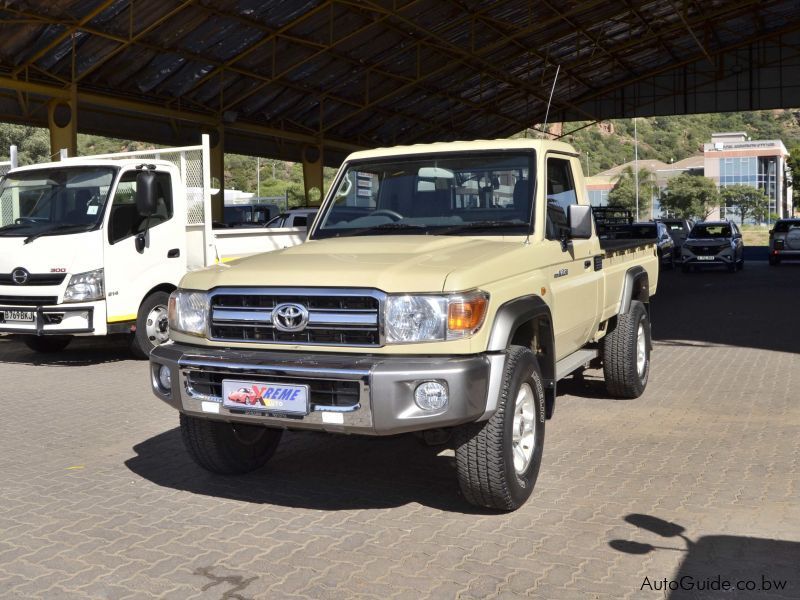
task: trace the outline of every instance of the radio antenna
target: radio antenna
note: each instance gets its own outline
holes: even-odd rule
[[[557,65],[557,69],[551,89],[550,95],[548,101],[545,117],[544,124],[542,128],[542,138],[546,134],[546,130],[549,116],[549,112],[552,100],[560,69],[560,65]]]

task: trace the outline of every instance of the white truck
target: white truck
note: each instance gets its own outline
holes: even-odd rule
[[[211,217],[211,185],[208,136],[203,136],[201,145],[186,147],[69,158],[56,162],[13,168],[0,164],[0,173],[6,171],[0,185],[0,332],[19,336],[35,352],[52,352],[64,349],[74,336],[128,335],[133,353],[145,359],[151,349],[168,339],[167,300],[185,272],[240,257],[295,245],[305,240],[305,228],[273,228],[213,229]],[[144,215],[136,204],[137,182],[142,176],[153,177],[158,194],[156,211]]]

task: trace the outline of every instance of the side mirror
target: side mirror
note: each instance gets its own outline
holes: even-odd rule
[[[574,239],[588,239],[592,237],[592,214],[591,207],[587,205],[570,204],[568,210],[569,236]]]
[[[148,170],[141,170],[136,177],[136,191],[135,200],[139,215],[143,217],[151,217],[156,211],[157,188],[155,172]]]
[[[770,229],[768,233],[771,237],[774,233],[774,229]]]

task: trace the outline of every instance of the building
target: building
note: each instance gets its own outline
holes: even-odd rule
[[[793,211],[791,186],[786,161],[789,154],[781,140],[766,140],[750,141],[744,132],[713,133],[711,142],[704,144],[703,152],[674,163],[668,164],[658,160],[638,160],[639,169],[647,169],[654,173],[656,184],[648,213],[638,215],[641,220],[656,218],[662,215],[658,199],[672,177],[685,173],[710,177],[720,187],[737,184],[748,185],[762,190],[769,197],[769,213],[780,218],[792,215]],[[632,161],[586,178],[587,194],[592,205],[603,206],[608,204],[608,193],[613,188],[620,173],[627,167],[635,168]],[[707,219],[736,219],[736,214],[722,206],[716,208]]]

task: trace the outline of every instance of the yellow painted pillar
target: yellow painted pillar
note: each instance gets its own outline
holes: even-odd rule
[[[224,176],[224,126],[218,125],[216,129],[211,132],[210,139],[210,162],[211,184],[212,189],[219,190],[211,196],[212,222],[224,222],[224,191],[225,187]]]
[[[77,156],[77,100],[76,87],[72,86],[70,98],[58,98],[51,100],[48,104],[48,123],[50,135],[50,151],[52,160],[59,160],[61,151],[65,150],[69,157]]]
[[[322,146],[306,146],[303,150],[303,174],[306,204],[308,206],[320,206],[324,193],[324,187]]]

